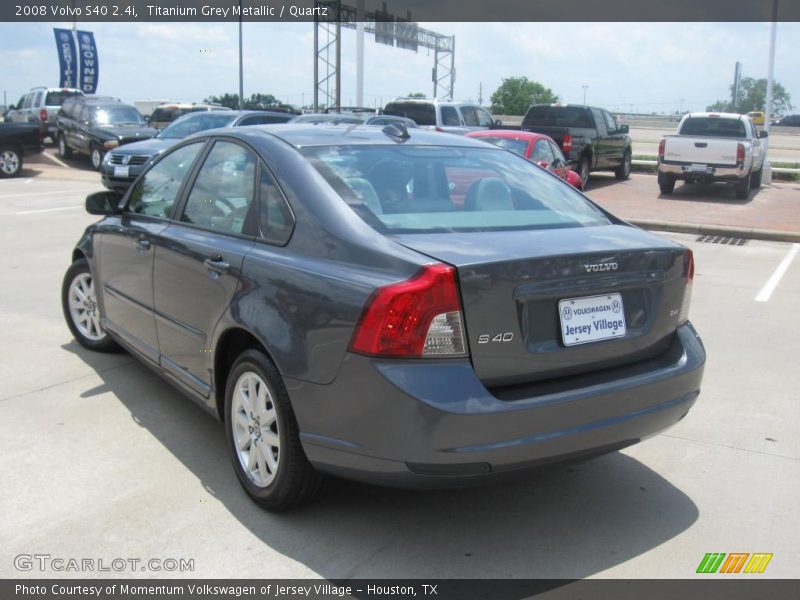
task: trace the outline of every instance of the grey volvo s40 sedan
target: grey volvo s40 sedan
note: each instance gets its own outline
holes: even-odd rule
[[[106,191],[88,196],[86,210],[103,218],[88,228],[76,246],[63,285],[63,311],[73,335],[84,347],[99,351],[127,349],[223,421],[233,466],[245,491],[259,504],[276,511],[306,502],[318,494],[323,473],[380,484],[414,487],[439,487],[491,480],[545,463],[618,450],[669,427],[686,415],[698,396],[705,358],[704,348],[688,317],[694,267],[691,250],[620,221],[555,176],[512,153],[477,140],[397,126],[291,125],[216,129],[187,138],[151,163],[120,200]]]

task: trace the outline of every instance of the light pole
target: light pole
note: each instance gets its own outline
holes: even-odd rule
[[[243,52],[242,29],[242,1],[239,0],[239,99],[238,106],[239,110],[243,110]]]
[[[775,46],[777,26],[778,4],[778,0],[773,0],[772,11],[772,17],[770,41],[769,54],[768,77],[766,95],[766,102],[764,114],[764,130],[768,135],[771,116],[771,106],[773,98],[773,87]],[[771,184],[771,166],[768,160],[769,137],[764,140],[764,150],[765,162],[762,168],[762,182],[766,184]]]
[[[586,98],[588,86],[587,84],[583,84],[582,86],[583,90],[583,104],[586,105]]]

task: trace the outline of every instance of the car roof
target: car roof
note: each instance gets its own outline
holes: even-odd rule
[[[695,112],[687,113],[684,117],[684,119],[689,118],[705,118],[709,117],[713,115],[717,118],[722,118],[742,120],[748,116],[735,113],[726,112],[708,111],[701,111],[699,112]]]
[[[228,135],[252,138],[259,135],[271,135],[296,148],[329,146],[370,145],[396,146],[399,142],[397,138],[387,134],[382,128],[366,125],[294,123],[290,122],[285,124],[257,125],[239,128],[227,128],[214,130],[210,135]],[[409,137],[401,144],[411,146],[437,146],[485,148],[490,147],[484,142],[463,136],[427,130],[420,128],[408,128]],[[194,136],[203,136],[202,131]]]
[[[398,97],[388,102],[387,104],[402,103],[427,104],[441,105],[472,106],[480,106],[479,103],[471,101],[459,101],[447,99],[435,99]]]

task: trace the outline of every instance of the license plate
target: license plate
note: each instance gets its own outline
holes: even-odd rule
[[[689,170],[693,172],[707,172],[708,169],[706,164],[691,164]]]
[[[113,171],[114,177],[118,177],[125,178],[129,177],[129,166],[115,166]]]
[[[626,325],[621,294],[608,294],[596,296],[560,300],[558,306],[561,326],[562,340],[565,346],[571,346],[622,337],[626,335]]]

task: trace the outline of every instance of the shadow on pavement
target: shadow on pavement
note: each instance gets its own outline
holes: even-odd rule
[[[733,186],[725,184],[711,184],[707,185],[699,184],[692,184],[684,182],[680,185],[677,185],[673,193],[669,195],[659,194],[658,198],[664,200],[690,200],[694,202],[703,202],[717,204],[746,205],[756,200],[761,190],[761,188],[751,190],[747,199],[739,199],[735,197],[735,192]]]
[[[698,519],[698,509],[691,499],[658,474],[626,454],[616,453],[584,463],[553,466],[513,483],[459,490],[415,492],[367,486],[334,479],[328,480],[321,499],[308,507],[289,513],[269,514],[252,503],[241,489],[229,463],[222,425],[136,360],[131,364],[98,372],[104,383],[82,393],[83,398],[110,391],[130,412],[132,419],[145,429],[202,482],[206,490],[217,499],[262,543],[327,578],[386,577],[582,578],[600,572],[653,549],[689,528]],[[102,357],[72,343],[62,346],[94,368],[103,365]]]

